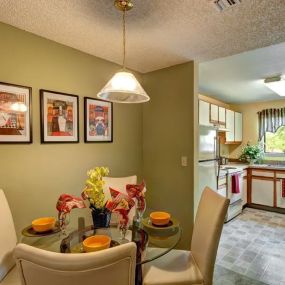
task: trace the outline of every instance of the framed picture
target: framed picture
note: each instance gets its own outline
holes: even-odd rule
[[[31,97],[32,91],[31,87],[22,86],[14,84],[0,82],[0,143],[32,143],[32,131],[31,102],[32,98]]]
[[[84,97],[84,136],[85,142],[113,142],[113,103],[105,101],[92,98]]]
[[[41,143],[79,143],[79,127],[78,96],[76,95],[69,94],[40,89],[40,93],[41,135]]]

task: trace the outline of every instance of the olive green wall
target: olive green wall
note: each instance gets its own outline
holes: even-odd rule
[[[183,64],[160,70],[144,75],[144,86],[151,99],[151,104],[144,105],[143,110],[143,171],[147,184],[147,201],[150,208],[169,211],[174,216],[180,220],[183,228],[183,234],[182,241],[180,245],[181,248],[189,248],[192,231],[193,221],[193,201],[195,185],[194,174],[197,164],[194,150],[196,145],[197,109],[197,95],[195,91],[194,79],[195,75],[195,67],[193,62]],[[188,156],[188,167],[182,167],[181,165],[181,156]]]
[[[61,193],[69,193],[79,195],[84,185],[87,170],[94,166],[105,165],[110,167],[112,176],[123,176],[137,174],[142,178],[142,105],[114,104],[114,143],[97,143],[84,144],[83,139],[83,96],[94,97],[99,90],[119,67],[114,64],[20,30],[0,23],[1,44],[0,49],[0,81],[18,84],[32,87],[33,144],[27,145],[7,145],[0,144],[0,188],[4,189],[12,211],[17,231],[30,223],[32,219],[41,216],[56,215],[55,205],[58,197]],[[40,144],[39,93],[40,88],[79,95],[80,135],[80,144]]]
[[[135,105],[114,104],[114,143],[97,143],[84,144],[83,139],[83,96],[93,97],[119,67],[112,63],[0,23],[1,44],[0,49],[0,81],[32,87],[33,144],[0,144],[0,188],[4,189],[10,205],[18,234],[20,230],[35,218],[41,216],[56,215],[55,204],[60,193],[68,193],[79,195],[84,185],[87,170],[93,166],[104,165],[111,167],[111,176],[125,176],[135,174],[146,179],[147,185],[147,203],[150,208],[169,211],[181,221],[184,231],[181,247],[188,248],[193,226],[193,194],[196,182],[194,172],[196,168],[195,136],[197,124],[197,99],[194,81],[196,70],[192,62],[137,76],[144,81],[144,86],[151,98],[150,103]],[[40,144],[39,93],[40,88],[79,95],[80,144]],[[87,215],[90,219],[89,211],[73,210],[72,220],[75,224],[77,215]],[[181,167],[181,156],[188,156],[188,167]]]

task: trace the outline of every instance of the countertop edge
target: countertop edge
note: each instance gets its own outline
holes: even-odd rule
[[[254,169],[260,169],[276,171],[285,171],[285,164],[284,167],[273,166],[259,165],[252,165],[242,164],[234,163],[230,163],[226,165],[223,165],[223,167],[235,167],[240,168],[244,170],[249,169],[247,168]]]

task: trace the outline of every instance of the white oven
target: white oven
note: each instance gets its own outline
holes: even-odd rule
[[[230,203],[226,217],[225,221],[227,222],[228,221],[232,219],[238,215],[242,212],[242,205],[243,185],[243,170],[239,168],[231,167],[227,167],[229,168],[224,168],[224,170],[227,170],[226,179],[227,183],[226,184],[226,195],[222,195],[230,199]],[[233,193],[232,188],[232,176],[234,175],[238,175],[239,187],[240,192],[238,193]],[[223,190],[223,194],[225,193]]]
[[[237,201],[242,199],[242,195],[243,189],[242,190],[243,184],[243,171],[238,171],[236,172],[232,172],[228,173],[227,182],[227,198],[231,199],[230,200],[230,204],[232,204],[236,202]],[[232,176],[234,175],[238,175],[239,187],[240,192],[238,193],[233,193],[232,188]]]

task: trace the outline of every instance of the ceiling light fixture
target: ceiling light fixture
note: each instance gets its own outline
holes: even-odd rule
[[[278,94],[280,96],[285,96],[285,80],[280,76],[276,76],[274,77],[267,78],[264,80],[264,84],[270,89],[274,92]]]
[[[118,103],[142,103],[146,102],[150,100],[150,98],[132,73],[126,70],[125,64],[126,52],[126,35],[125,12],[133,8],[133,3],[129,0],[115,0],[114,4],[117,9],[123,12],[123,59],[122,70],[116,73],[107,83],[101,90],[97,95],[98,98],[108,101]]]

